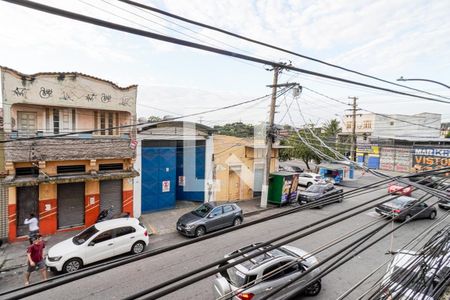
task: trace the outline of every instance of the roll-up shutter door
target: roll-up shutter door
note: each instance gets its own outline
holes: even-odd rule
[[[27,187],[18,187],[17,190],[17,236],[21,236],[28,235],[29,232],[28,225],[24,225],[24,220],[29,217],[30,213],[34,213],[37,218],[39,218],[38,210],[39,188],[38,186],[31,186]]]
[[[100,182],[100,210],[112,208],[110,212],[114,215],[122,212],[122,180],[105,180]]]
[[[57,190],[58,201],[57,209],[58,211],[58,228],[64,228],[73,227],[77,226],[84,225],[85,199],[85,183],[69,183],[67,184],[58,184]]]

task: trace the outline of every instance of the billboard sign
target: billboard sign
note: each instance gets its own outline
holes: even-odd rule
[[[415,147],[413,151],[413,168],[418,171],[422,171],[446,167],[450,166],[450,148],[442,148],[420,147]]]

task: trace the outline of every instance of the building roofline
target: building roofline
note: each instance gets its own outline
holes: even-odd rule
[[[128,90],[132,88],[137,88],[138,85],[134,84],[129,86],[123,87],[122,87],[111,81],[90,75],[84,73],[76,72],[40,72],[32,74],[28,74],[22,73],[14,69],[0,65],[0,71],[7,71],[12,73],[25,79],[30,80],[36,77],[49,75],[50,76],[58,76],[62,75],[67,76],[65,75],[72,76],[79,76],[97,80],[102,82],[107,83],[116,88],[120,90]]]

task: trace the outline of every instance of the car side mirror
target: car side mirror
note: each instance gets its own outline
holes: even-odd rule
[[[87,245],[90,246],[94,246],[95,244],[96,243],[92,241]]]

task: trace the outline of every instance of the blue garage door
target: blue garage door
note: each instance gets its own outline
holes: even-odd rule
[[[179,143],[177,149],[177,177],[176,200],[185,200],[202,202],[204,201],[205,189],[204,183],[205,175],[205,141],[197,141],[194,147],[193,143],[184,148],[182,142]],[[187,156],[187,161],[184,161],[185,153]]]
[[[142,208],[142,212],[148,212],[172,208],[175,207],[176,171],[176,146],[170,147],[144,147],[142,149],[142,183],[141,188]]]

